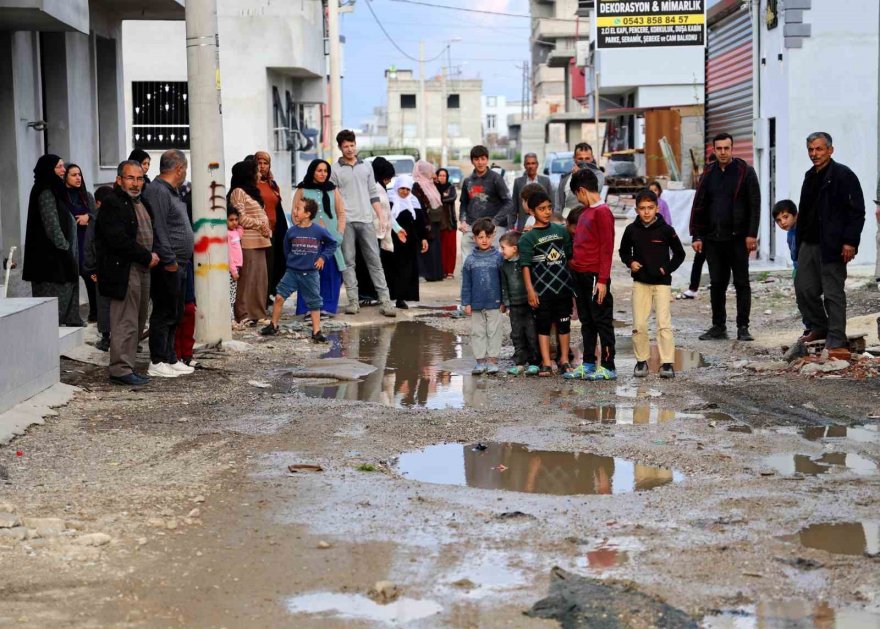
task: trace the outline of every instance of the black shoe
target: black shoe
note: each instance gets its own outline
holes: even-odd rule
[[[90,323],[97,323],[97,314],[89,313],[87,318],[87,322]]]
[[[647,377],[649,372],[647,361],[638,361],[636,364],[633,375],[638,378]]]
[[[144,386],[150,381],[134,373],[131,373],[124,376],[110,376],[109,380],[113,384],[128,386]]]
[[[110,340],[109,336],[102,336],[102,338],[98,340],[95,344],[95,348],[101,351],[105,352],[109,351],[110,347]]]
[[[328,342],[327,338],[323,334],[320,330],[312,334],[312,338],[313,342],[318,343],[326,343]]]
[[[274,335],[278,334],[280,328],[270,323],[260,330],[260,334],[265,336]]]
[[[714,325],[704,333],[699,336],[699,340],[720,340],[728,338],[726,327]]]
[[[737,335],[737,340],[746,342],[753,341],[754,337],[751,335],[747,326],[743,326],[738,328]]]
[[[660,368],[659,375],[662,378],[674,378],[675,376],[674,368],[672,363],[663,363]]]
[[[396,307],[400,309],[409,309],[409,307],[405,300],[397,300],[396,303]]]

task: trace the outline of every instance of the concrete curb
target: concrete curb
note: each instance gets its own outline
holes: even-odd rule
[[[80,389],[76,387],[62,383],[57,383],[47,389],[13,407],[0,415],[0,445],[6,445],[16,437],[23,434],[31,425],[44,423],[44,417],[56,416],[57,412],[51,409],[67,404]]]

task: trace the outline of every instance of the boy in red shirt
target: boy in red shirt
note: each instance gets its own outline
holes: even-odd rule
[[[582,169],[572,175],[569,186],[583,208],[577,224],[574,240],[571,268],[574,281],[578,314],[582,326],[583,344],[583,363],[576,369],[563,377],[569,379],[582,379],[592,381],[616,379],[615,352],[615,337],[613,325],[613,300],[610,288],[610,277],[614,246],[614,218],[609,207],[601,201],[597,176],[589,169]],[[596,366],[596,353],[597,337],[601,345],[600,364]]]

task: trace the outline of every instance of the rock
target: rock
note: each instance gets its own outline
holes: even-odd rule
[[[196,518],[200,517],[200,509],[198,508],[194,508],[189,512],[187,517],[192,518]]]
[[[66,528],[74,530],[81,531],[85,530],[86,526],[84,522],[77,520],[66,520],[65,522]]]
[[[368,592],[368,596],[374,601],[379,604],[387,604],[392,602],[400,596],[401,592],[395,583],[391,581],[384,580],[375,582],[374,588]]]
[[[229,351],[234,352],[246,352],[254,350],[253,346],[248,343],[242,341],[232,340],[222,341],[222,348]]]
[[[165,522],[165,528],[168,530],[176,530],[178,527],[178,523],[176,519],[172,518]]]
[[[160,528],[164,528],[166,523],[164,519],[160,518],[154,518],[156,517],[148,519],[148,524],[153,527]]]
[[[48,537],[60,535],[66,528],[65,520],[58,518],[23,518],[23,525],[34,530],[42,537]]]
[[[146,537],[142,537],[137,540],[137,545],[139,546],[143,546],[147,544],[148,543],[148,539]]]
[[[271,384],[265,381],[249,380],[248,383],[250,385],[259,388],[270,388]]]
[[[505,512],[495,515],[494,518],[500,520],[525,519],[533,520],[537,519],[534,515],[526,513],[519,511],[511,511],[509,512]]]
[[[25,527],[17,526],[18,527],[6,528],[0,528],[0,538],[9,538],[20,541],[27,539],[28,531]]]
[[[331,548],[331,544],[323,540],[322,540],[318,542],[317,547],[317,548],[322,549],[327,549]]]
[[[60,554],[64,557],[72,560],[86,562],[99,560],[102,552],[97,548],[92,546],[70,545],[61,547]]]
[[[772,314],[772,310],[771,309],[767,309],[762,313],[765,315],[770,315]]]
[[[11,513],[3,511],[5,512],[0,512],[0,529],[17,527],[21,525],[21,521],[18,517]]]
[[[196,495],[192,500],[192,502],[197,503],[204,503],[206,499],[203,495]]]
[[[6,512],[4,513],[14,514],[17,510],[16,506],[10,502],[2,501],[0,504],[0,512]]]
[[[740,369],[746,367],[750,364],[748,360],[738,360],[731,363],[729,367],[736,369]]]
[[[359,380],[377,370],[375,366],[352,359],[346,358],[327,358],[308,360],[303,367],[293,367],[271,370],[270,375],[274,376],[287,375],[300,378],[328,378],[345,381],[352,381]]]
[[[111,536],[105,533],[99,533],[95,533],[83,535],[77,538],[72,542],[75,544],[85,546],[94,546],[94,547],[106,545],[112,541]]]
[[[469,579],[463,578],[453,582],[452,583],[453,586],[461,589],[468,590],[474,589],[477,587],[475,583]]]
[[[746,369],[761,373],[761,372],[782,371],[788,369],[789,365],[788,362],[782,361],[771,361],[767,362],[761,361],[752,361],[745,365]]]
[[[828,373],[847,369],[850,365],[849,361],[835,359],[831,359],[823,363],[807,363],[801,368],[800,373],[806,375],[810,375],[820,373]]]

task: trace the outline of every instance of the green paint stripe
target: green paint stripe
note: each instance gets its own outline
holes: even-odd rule
[[[217,226],[222,225],[226,225],[227,222],[225,218],[204,218],[196,220],[193,224],[194,231],[198,231],[205,225],[213,225]]]

